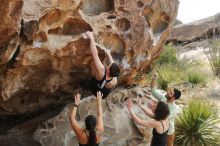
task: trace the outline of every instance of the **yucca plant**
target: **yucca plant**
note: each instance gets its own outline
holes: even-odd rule
[[[215,146],[220,145],[220,130],[217,126],[218,123],[219,125],[220,120],[218,116],[218,110],[216,106],[210,101],[200,99],[196,98],[189,101],[187,107],[184,108],[178,116],[176,120],[176,140],[179,145],[188,146]]]

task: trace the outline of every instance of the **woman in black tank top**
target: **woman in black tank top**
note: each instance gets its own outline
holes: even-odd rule
[[[168,128],[165,132],[164,130],[164,126],[162,121],[160,121],[163,127],[163,133],[158,133],[154,127],[153,130],[153,134],[152,132],[153,135],[151,143],[151,146],[166,146],[167,142],[167,138]]]
[[[79,144],[79,146],[98,146],[101,139],[101,136],[104,130],[103,122],[102,109],[102,96],[101,92],[97,92],[97,97],[96,97],[98,109],[97,112],[97,119],[92,115],[87,116],[85,120],[85,125],[86,129],[85,130],[80,127],[79,126],[75,118],[77,110],[78,105],[79,107],[80,99],[80,94],[75,95],[75,102],[73,105],[73,109],[70,116],[71,125],[77,137]]]
[[[151,146],[166,146],[167,142],[167,134],[169,126],[169,122],[168,118],[169,112],[169,108],[167,104],[161,101],[159,101],[155,107],[151,110],[144,107],[141,103],[140,99],[138,99],[138,103],[139,107],[143,110],[145,114],[152,118],[151,120],[143,120],[138,117],[133,113],[132,108],[133,103],[131,99],[129,99],[127,103],[127,107],[128,109],[131,114],[132,118],[136,124],[149,128],[153,128],[153,134],[151,142]]]
[[[105,68],[105,73],[102,79],[103,80],[97,80],[94,76],[91,80],[90,78],[89,85],[90,91],[94,94],[92,95],[96,95],[96,94],[99,90],[103,95],[103,99],[106,98],[111,91],[111,89],[107,88],[105,85],[111,81],[113,77],[109,80],[106,80],[106,70]]]

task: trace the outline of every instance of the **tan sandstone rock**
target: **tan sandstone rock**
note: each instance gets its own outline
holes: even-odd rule
[[[199,40],[203,40],[208,38],[212,38],[216,33],[218,35],[220,31],[220,13],[216,14],[216,15],[196,21],[190,23],[178,25],[174,27],[170,34],[170,35],[168,38],[168,42],[181,43],[187,43]]]
[[[147,104],[150,100],[147,98],[149,96],[149,92],[147,87],[136,87],[129,89],[119,88],[109,95],[108,100],[103,100],[102,105],[103,109],[104,127],[104,132],[102,140],[99,146],[132,146],[143,145],[147,146],[150,144],[152,132],[151,129],[146,128],[137,125],[131,120],[127,110],[126,104],[126,100],[130,97],[135,101],[138,95],[141,99],[145,106],[147,106]],[[69,115],[74,105],[70,104],[64,108],[64,109],[59,115],[51,119],[44,123],[38,128],[34,134],[34,139],[42,144],[42,146],[62,146],[60,145],[68,146],[77,145],[77,140],[75,134],[72,130],[69,119]],[[79,122],[82,127],[84,126],[84,121],[87,115],[91,114],[96,116],[96,101],[94,97],[89,97],[83,100],[79,106],[78,111],[78,116]],[[149,119],[138,106],[134,103],[134,111],[140,118],[145,119]]]
[[[5,68],[4,64],[8,63],[11,58],[12,58],[14,53],[15,53],[19,43],[19,37],[20,27],[21,17],[23,2],[22,0],[13,0],[7,1],[9,0],[3,0],[1,1],[0,10],[0,15],[1,19],[0,24],[0,76]],[[0,84],[1,82],[2,78],[1,80],[0,78]],[[0,86],[1,88],[1,84]]]
[[[63,94],[71,94],[79,89],[79,84],[80,80],[90,77],[90,67],[92,63],[92,57],[89,48],[89,41],[82,38],[82,34],[87,31],[93,31],[95,40],[98,44],[99,55],[102,61],[107,64],[107,58],[102,48],[110,49],[115,62],[119,64],[122,72],[120,77],[119,84],[126,85],[133,84],[135,78],[138,73],[145,70],[159,54],[166,39],[175,21],[179,2],[175,0],[151,1],[153,0],[98,0],[33,0],[24,0],[22,5],[22,1],[8,1],[4,0],[0,10],[8,15],[3,15],[4,21],[0,23],[0,30],[10,30],[10,33],[1,32],[0,47],[4,44],[9,44],[7,47],[1,48],[0,54],[1,58],[0,67],[0,99],[4,101],[11,100],[8,102],[0,103],[0,109],[7,113],[21,113],[34,111],[58,100],[53,97],[63,98]],[[18,36],[20,28],[19,23],[21,24],[20,36]],[[22,9],[22,17],[20,15]]]
[[[179,3],[178,0],[165,0],[161,1],[145,0],[22,0],[2,0],[0,8],[0,15],[2,19],[0,22],[0,115],[5,117],[14,115],[23,117],[25,113],[28,117],[33,113],[41,110],[51,105],[62,104],[66,103],[72,94],[78,92],[80,80],[91,77],[90,68],[93,63],[91,53],[89,49],[89,41],[82,38],[82,34],[89,30],[93,32],[101,60],[107,65],[108,63],[104,49],[110,49],[114,60],[118,63],[121,69],[121,74],[119,80],[120,85],[132,85],[138,73],[146,70],[149,66],[158,56],[175,22]],[[105,113],[105,123],[106,134],[103,140],[103,144],[110,144],[113,140],[123,145],[128,143],[134,145],[149,143],[149,134],[148,129],[140,130],[147,139],[146,141],[142,141],[142,137],[128,117],[124,102],[127,97],[128,93],[125,89],[116,89],[103,104]],[[35,133],[35,138],[44,144],[57,145],[61,143],[72,144],[71,131],[68,119],[69,105],[60,115],[49,121]],[[88,112],[94,112],[94,108],[89,109],[80,108],[80,115],[83,119]],[[84,106],[92,107],[94,101],[84,101]],[[127,135],[124,139],[118,139],[120,135]],[[136,96],[135,91],[130,93],[132,97]],[[121,124],[120,120],[124,120],[126,122]],[[146,94],[143,90],[143,95]]]

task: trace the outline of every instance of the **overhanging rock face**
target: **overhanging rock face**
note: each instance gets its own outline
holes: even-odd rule
[[[3,23],[0,22],[0,31],[7,26],[10,33],[1,33],[0,40],[0,54],[1,58],[0,67],[1,78],[0,83],[0,96],[1,100],[5,101],[13,97],[13,102],[5,103],[8,106],[1,106],[5,111],[16,112],[26,112],[25,108],[21,110],[20,107],[29,107],[29,111],[47,104],[43,102],[56,93],[71,93],[79,89],[79,81],[90,76],[90,67],[93,61],[89,47],[89,41],[82,38],[82,34],[87,31],[93,31],[95,40],[99,45],[99,55],[102,61],[107,65],[107,58],[102,48],[110,49],[115,62],[119,64],[122,72],[119,83],[125,85],[132,84],[138,71],[145,70],[159,54],[166,39],[175,21],[179,2],[176,0],[165,0],[161,1],[145,0],[62,0],[27,0],[14,2],[5,0],[1,6],[1,14],[4,19]],[[9,17],[5,18],[5,11]]]

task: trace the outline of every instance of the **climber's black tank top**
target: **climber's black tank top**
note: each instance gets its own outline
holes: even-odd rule
[[[164,132],[164,126],[162,122],[163,121],[160,121],[163,127],[163,133],[161,134],[157,132],[155,128],[153,130],[153,135],[151,143],[151,146],[166,146],[167,144],[167,136],[168,130]]]
[[[105,73],[102,79],[103,80],[98,81],[100,80],[95,79],[95,78],[94,76],[91,80],[90,78],[90,89],[93,94],[94,95],[96,96],[97,95],[97,91],[100,91],[103,95],[103,99],[106,98],[111,91],[112,90],[107,88],[104,86],[112,80],[113,79],[107,80],[106,79],[106,70],[105,68]]]

